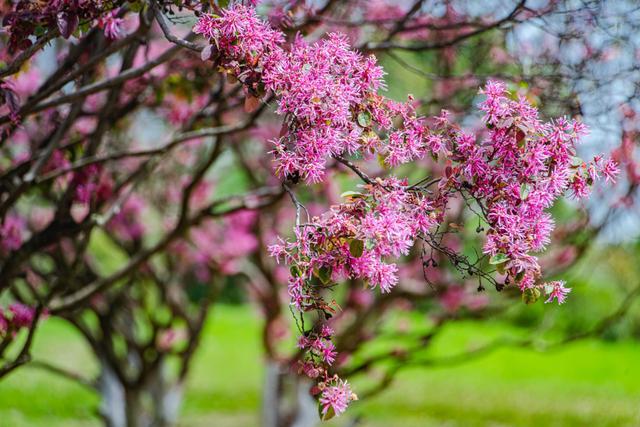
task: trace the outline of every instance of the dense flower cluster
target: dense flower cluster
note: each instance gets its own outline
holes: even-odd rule
[[[378,66],[374,56],[365,57],[351,48],[345,36],[334,33],[311,45],[298,36],[288,50],[283,47],[284,35],[257,17],[253,9],[237,4],[222,12],[222,16],[204,15],[194,27],[194,32],[202,34],[211,40],[224,70],[244,83],[251,96],[261,96],[266,92],[274,93],[278,105],[277,112],[286,118],[281,136],[275,142],[276,171],[279,176],[294,178],[300,177],[313,183],[323,180],[326,163],[330,157],[359,151],[366,152],[370,149],[380,149],[381,141],[372,130],[374,126],[391,132],[389,148],[397,141],[420,138],[425,130],[409,104],[394,103],[382,97],[376,92],[384,86],[382,68]],[[413,159],[407,147],[403,155],[393,152],[392,164]],[[404,125],[401,129],[391,129],[395,116],[401,117]],[[214,55],[211,47],[202,56],[208,58]]]
[[[475,136],[457,131],[449,148],[449,157],[456,161],[448,177],[439,184],[467,192],[480,204],[489,227],[483,251],[491,257],[491,263],[498,266],[498,271],[507,275],[505,283],[518,283],[522,290],[534,287],[541,274],[537,260],[531,253],[542,251],[549,242],[554,225],[551,215],[545,211],[567,190],[580,197],[586,196],[592,183],[603,174],[610,180],[618,173],[615,164],[598,157],[587,164],[577,158],[575,148],[581,135],[585,135],[586,127],[580,122],[561,119],[543,123],[538,117],[537,110],[529,104],[525,98],[511,99],[503,83],[490,81],[481,92],[487,97],[479,106],[485,114],[483,119],[489,130],[482,143],[477,143]]]
[[[275,148],[276,174],[294,180],[301,178],[312,183],[323,181],[327,159],[345,154],[359,153],[366,156],[374,152],[382,156],[389,166],[406,163],[429,154],[437,155],[443,144],[441,136],[430,131],[424,118],[417,115],[412,97],[405,103],[395,102],[380,95],[378,91],[384,87],[384,72],[373,55],[366,57],[351,48],[345,35],[330,33],[326,38],[311,44],[299,37],[285,50],[283,34],[271,28],[257,16],[254,9],[237,4],[222,12],[221,16],[204,15],[194,27],[194,31],[210,39],[212,45],[205,50],[203,58],[215,57],[225,71],[241,81],[250,96],[263,96],[267,91],[276,96],[277,112],[284,116],[284,125],[280,137],[274,141]]]
[[[219,59],[222,68],[231,75],[248,84],[256,81],[256,74],[261,72],[265,64],[269,62],[270,54],[275,50],[279,50],[281,45],[284,41],[284,35],[280,32],[273,29],[258,17],[253,9],[236,3],[233,7],[221,11],[220,16],[216,15],[204,14],[195,25],[193,31],[209,39],[211,43],[202,53],[203,59]]]
[[[430,199],[416,192],[408,191],[406,183],[390,178],[364,187],[365,193],[353,192],[346,194],[347,201],[334,207],[322,217],[313,218],[311,223],[296,230],[297,241],[285,242],[269,247],[272,255],[285,261],[291,268],[292,275],[289,284],[289,294],[297,309],[306,310],[317,306],[318,288],[333,286],[337,282],[346,278],[361,279],[373,287],[379,287],[382,292],[389,292],[398,281],[396,264],[386,262],[387,257],[397,258],[408,253],[418,235],[426,234],[437,221],[443,210],[436,210]]]
[[[580,122],[563,119],[541,122],[536,109],[523,97],[513,98],[501,82],[490,82],[480,91],[486,98],[479,104],[487,130],[476,135],[467,133],[452,123],[447,112],[429,120],[418,115],[412,97],[405,103],[394,102],[378,94],[384,73],[373,57],[366,58],[351,49],[345,37],[334,33],[311,45],[298,37],[285,48],[283,35],[267,26],[252,9],[236,4],[218,16],[203,16],[194,30],[209,38],[220,56],[215,59],[232,75],[242,82],[251,96],[271,92],[277,103],[277,112],[284,116],[283,131],[275,143],[276,174],[293,182],[300,178],[312,183],[323,180],[327,159],[353,153],[362,155],[377,154],[391,167],[425,157],[444,162],[444,177],[431,183],[438,184],[437,191],[394,178],[367,180],[362,192],[345,193],[346,201],[296,227],[294,242],[282,240],[270,247],[271,255],[291,266],[288,289],[292,304],[301,312],[317,311],[321,319],[330,319],[335,309],[323,299],[325,291],[344,279],[358,279],[387,293],[398,283],[397,265],[389,260],[405,256],[418,238],[435,244],[431,230],[443,223],[449,200],[460,198],[489,225],[483,251],[505,285],[518,284],[526,302],[534,302],[544,291],[550,301],[564,302],[569,290],[562,282],[540,283],[541,270],[534,254],[546,248],[555,223],[546,211],[566,190],[578,197],[586,196],[592,183],[601,176],[613,181],[617,173],[617,164],[600,156],[587,163],[576,158],[575,146],[587,129]],[[305,330],[298,343],[305,352],[300,371],[317,381],[322,390],[320,401],[323,415],[331,408],[337,415],[344,411],[352,393],[348,385],[328,373],[336,357],[330,329],[325,324],[318,333],[315,329]]]
[[[263,76],[264,86],[278,96],[278,113],[284,116],[287,129],[284,135],[275,142],[277,173],[281,176],[299,176],[312,182],[322,181],[326,161],[329,156],[358,151],[364,131],[370,124],[369,113],[362,108],[381,86],[383,73],[373,56],[365,58],[357,52],[351,49],[345,37],[338,34],[329,34],[327,38],[310,45],[298,37],[289,51],[276,50]]]

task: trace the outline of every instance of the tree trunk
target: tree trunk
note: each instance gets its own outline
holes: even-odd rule
[[[263,391],[262,418],[262,427],[314,427],[319,424],[319,419],[316,400],[309,393],[312,382],[295,374],[275,361],[267,361],[266,367],[265,381]]]
[[[101,361],[101,372],[98,385],[98,390],[101,396],[100,413],[107,427],[171,427],[176,425],[183,396],[183,382],[168,382],[162,365],[156,368],[149,376],[147,381],[140,387],[133,389],[125,387],[108,363]]]

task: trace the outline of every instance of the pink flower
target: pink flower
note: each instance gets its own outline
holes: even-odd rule
[[[115,11],[111,11],[104,16],[98,19],[98,28],[104,29],[103,30],[106,38],[113,40],[120,38],[122,35],[122,26],[125,21],[121,18],[117,17],[117,13]]]
[[[329,338],[335,334],[335,331],[329,325],[325,324],[323,324],[321,328],[321,330],[320,335],[325,338]]]
[[[16,328],[29,327],[32,325],[35,314],[35,309],[25,305],[18,303],[13,304],[9,305],[9,310],[12,314],[11,322]]]
[[[4,251],[12,251],[18,249],[22,245],[23,237],[23,232],[25,225],[25,223],[23,219],[15,215],[10,214],[5,217],[4,221],[0,226],[0,248]]]
[[[330,365],[335,361],[336,354],[334,343],[328,340],[317,340],[317,348],[324,362]]]
[[[572,288],[564,288],[566,282],[562,281],[554,281],[548,283],[544,285],[545,293],[549,296],[545,303],[549,303],[556,299],[558,304],[562,304],[566,301],[566,297],[570,292]]]
[[[125,201],[120,211],[112,219],[108,224],[108,227],[116,233],[121,238],[127,240],[136,240],[141,239],[145,231],[144,218],[142,217],[142,213],[145,207],[145,202],[140,196],[133,194]]]
[[[618,175],[619,175],[620,171],[618,164],[612,159],[608,159],[604,164],[603,169],[602,167],[602,172],[605,177],[606,182],[615,182]]]
[[[337,416],[345,412],[349,404],[354,398],[353,394],[349,385],[346,381],[338,380],[335,384],[327,387],[323,390],[319,400],[322,407],[322,415],[326,415],[331,407]]]

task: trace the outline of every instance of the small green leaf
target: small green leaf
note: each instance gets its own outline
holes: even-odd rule
[[[577,167],[578,167],[585,163],[584,162],[581,158],[576,156],[571,156],[572,166]]]
[[[358,113],[357,120],[358,124],[362,127],[365,128],[370,126],[371,124],[371,117],[370,113],[366,111],[361,111],[363,112]]]
[[[381,169],[388,169],[388,165],[385,156],[378,154],[377,157],[378,165],[379,165]]]
[[[324,415],[322,411],[324,405],[320,404],[318,406],[318,411],[321,421],[327,421],[335,417],[335,412],[332,406],[329,406],[327,411]]]
[[[505,274],[506,272],[505,264],[504,263],[502,264],[498,264],[496,267],[497,272],[500,274]]]
[[[344,191],[340,196],[340,197],[345,198],[354,198],[363,197],[363,194],[359,192],[355,191]]]
[[[509,259],[505,254],[499,253],[490,258],[489,263],[493,265],[497,265],[502,264],[508,261],[509,261]]]
[[[318,270],[317,275],[323,285],[327,285],[331,280],[332,271],[331,267],[325,266],[324,266],[319,269]]]
[[[529,194],[530,194],[530,187],[528,184],[524,183],[520,185],[520,196],[521,200],[525,200],[527,199]]]
[[[532,304],[536,302],[540,298],[541,294],[540,290],[537,288],[528,288],[526,289],[525,289],[522,295],[522,299],[525,304]]]
[[[298,266],[296,265],[292,265],[290,268],[290,272],[293,277],[299,277],[301,276],[301,272]]]
[[[364,249],[364,243],[362,240],[358,239],[352,239],[349,245],[349,248],[351,255],[357,258],[361,257],[363,255]]]
[[[365,249],[369,250],[373,250],[374,249],[376,245],[376,241],[373,239],[367,239],[365,242]]]

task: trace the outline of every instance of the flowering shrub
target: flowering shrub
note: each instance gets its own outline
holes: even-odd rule
[[[601,229],[581,212],[554,232],[555,247],[540,256],[552,241],[555,225],[549,209],[563,194],[584,199],[596,179],[614,180],[620,162],[631,185],[621,201],[631,207],[638,178],[635,156],[636,123],[625,125],[624,144],[610,161],[599,155],[587,163],[577,158],[575,149],[586,129],[581,123],[567,119],[543,120],[528,99],[545,90],[562,92],[555,79],[535,81],[531,89],[511,93],[507,84],[486,79],[495,73],[508,80],[518,63],[492,35],[546,15],[562,2],[535,7],[520,1],[512,10],[462,11],[452,1],[437,12],[419,2],[375,1],[314,2],[266,0],[259,5],[270,23],[255,12],[256,1],[146,0],[17,0],[0,2],[3,25],[0,38],[0,378],[29,361],[32,337],[44,313],[63,316],[80,329],[102,367],[100,377],[122,387],[128,425],[172,424],[166,406],[175,407],[210,306],[233,285],[246,284],[247,294],[263,312],[265,359],[290,374],[316,397],[323,420],[342,413],[356,396],[347,382],[384,366],[385,374],[371,379],[386,388],[398,365],[418,356],[428,336],[413,330],[416,347],[404,343],[373,359],[357,353],[375,339],[386,339],[378,320],[389,312],[427,306],[436,332],[447,321],[491,314],[487,296],[472,289],[509,287],[525,301],[564,302],[570,290],[562,280],[545,283],[544,277],[575,262],[587,246],[571,239],[583,227],[591,237]],[[372,51],[429,81],[429,101],[408,96],[402,103],[385,97],[384,72]],[[276,343],[288,336],[282,308],[289,302],[300,332],[297,351],[285,352]],[[404,63],[400,50],[420,51],[426,70]],[[469,116],[469,96],[481,86],[479,117]],[[296,418],[277,402],[271,409],[282,422]],[[115,412],[102,414],[110,425],[123,417]],[[483,66],[469,71],[467,55]],[[275,383],[274,400],[287,388]],[[190,34],[187,27],[194,14],[198,20]],[[344,177],[362,180],[359,187]]]
[[[208,38],[216,50],[221,66],[244,85],[248,97],[262,97],[269,93],[275,97],[278,113],[284,116],[283,133],[273,143],[277,174],[292,184],[301,179],[310,183],[323,181],[326,164],[331,157],[348,165],[365,181],[361,191],[345,194],[346,201],[296,227],[294,241],[283,241],[271,247],[271,254],[290,265],[289,293],[293,306],[302,313],[316,310],[320,319],[330,319],[336,308],[325,299],[326,291],[345,279],[358,279],[387,293],[398,283],[396,263],[388,261],[406,255],[418,239],[434,249],[439,247],[438,227],[442,227],[447,207],[455,197],[462,197],[488,226],[483,250],[487,265],[494,266],[500,280],[495,286],[519,285],[526,303],[535,302],[543,293],[562,304],[570,290],[561,281],[541,283],[542,273],[535,253],[542,251],[549,242],[554,223],[547,209],[568,189],[574,197],[587,197],[589,186],[603,174],[609,181],[618,173],[616,164],[599,156],[589,163],[577,159],[575,148],[586,129],[582,123],[561,118],[547,123],[539,119],[537,110],[522,97],[514,99],[503,83],[491,81],[479,92],[486,98],[479,104],[487,130],[476,135],[464,131],[451,122],[448,112],[429,120],[418,116],[411,97],[407,103],[396,103],[377,93],[383,86],[383,72],[373,57],[365,58],[350,47],[345,37],[335,33],[310,45],[297,36],[291,44],[284,43],[284,36],[256,17],[254,9],[237,4],[218,16],[204,15],[194,29]],[[320,329],[302,330],[299,346],[307,353],[300,370],[317,381],[322,414],[343,412],[352,396],[348,385],[329,373],[336,356],[329,328],[320,322]],[[406,179],[390,178],[372,180],[342,155],[380,155],[390,167],[428,156],[445,164],[445,175],[425,185],[409,185]]]

